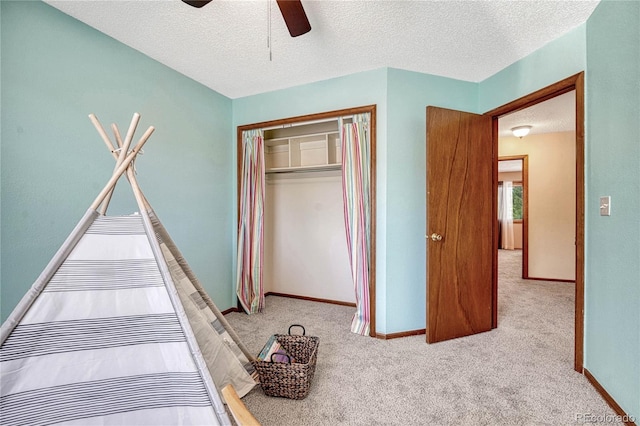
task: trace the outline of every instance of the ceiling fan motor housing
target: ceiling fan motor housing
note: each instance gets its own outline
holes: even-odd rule
[[[277,3],[290,34],[293,38],[304,34],[310,31],[311,27],[308,19],[300,0],[277,0]],[[211,0],[181,0],[192,7],[201,8],[211,2]]]

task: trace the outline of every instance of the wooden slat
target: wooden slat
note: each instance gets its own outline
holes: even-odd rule
[[[260,424],[256,418],[250,413],[236,392],[233,386],[229,384],[222,389],[222,394],[231,413],[236,423],[240,426],[259,426]]]

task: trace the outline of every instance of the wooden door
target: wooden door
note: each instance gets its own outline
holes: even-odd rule
[[[490,330],[492,325],[493,195],[493,153],[491,117],[433,107],[427,107],[427,338],[427,342],[431,343],[474,334]]]

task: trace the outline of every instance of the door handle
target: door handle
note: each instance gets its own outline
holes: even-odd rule
[[[431,238],[432,241],[437,242],[442,240],[443,238],[443,236],[437,233],[432,233],[430,238]]]

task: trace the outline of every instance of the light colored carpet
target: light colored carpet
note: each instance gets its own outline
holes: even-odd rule
[[[263,426],[278,425],[501,425],[576,424],[577,415],[586,413],[601,416],[615,414],[585,379],[573,370],[573,328],[574,284],[520,280],[521,251],[501,251],[499,273],[499,327],[491,332],[430,345],[425,343],[424,335],[384,341],[352,334],[348,331],[354,308],[271,296],[267,297],[265,313],[250,316],[240,313],[228,314],[227,318],[252,353],[258,353],[271,334],[285,333],[290,324],[303,323],[309,335],[319,336],[320,342],[316,372],[308,398],[301,400],[267,397],[258,386],[243,399],[245,403]]]

